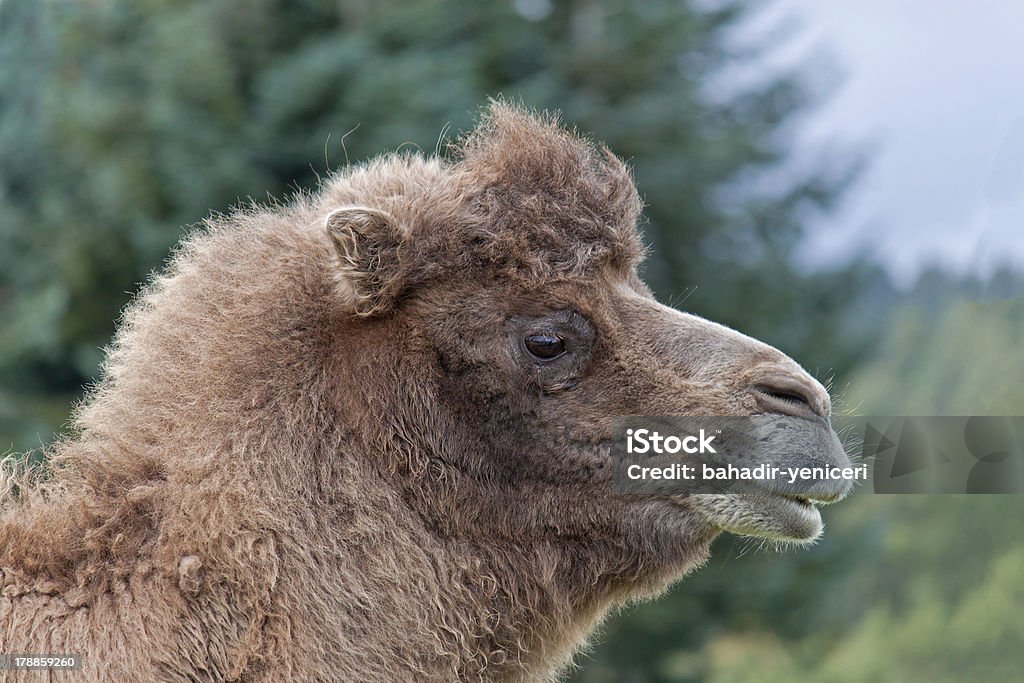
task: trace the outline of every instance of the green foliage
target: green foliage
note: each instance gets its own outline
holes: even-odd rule
[[[878,351],[879,359],[858,376],[849,388],[847,400],[852,408],[864,403],[872,406],[869,414],[888,415],[1019,415],[1024,408],[1024,384],[1007,379],[1024,377],[1024,355],[1018,351],[1024,346],[1024,287],[1020,277],[1007,272],[998,274],[987,289],[979,291],[975,283],[965,283],[969,298],[952,289],[953,285],[935,272],[926,274],[910,297],[910,303],[894,321],[885,341]],[[894,378],[899,378],[900,386],[894,387]]]
[[[856,603],[855,617],[839,626],[819,631],[809,627],[801,639],[784,639],[769,627],[745,630],[738,629],[716,636],[700,651],[701,679],[715,682],[816,680],[845,681],[889,680],[910,681],[1013,680],[1019,667],[1019,651],[1024,625],[1019,609],[1024,583],[1024,536],[1017,521],[1024,509],[1018,496],[864,496],[848,503],[842,515],[886,520],[882,546],[866,549],[851,569],[852,579],[814,595],[823,611]]]
[[[707,680],[722,683],[758,682],[765,683],[811,680],[834,681],[838,683],[878,680],[918,681],[1015,680],[1019,672],[1019,645],[1024,634],[1024,622],[1017,612],[1024,593],[1024,551],[1019,547],[999,552],[982,581],[966,590],[961,598],[948,602],[921,582],[905,608],[897,611],[887,606],[873,606],[840,642],[816,635],[795,646],[787,646],[768,634],[724,637],[708,647]]]
[[[791,264],[790,248],[802,236],[807,209],[827,207],[853,166],[814,168],[801,178],[776,173],[786,157],[788,124],[813,98],[799,73],[771,79],[732,96],[712,98],[707,91],[720,69],[757,59],[757,50],[729,50],[722,36],[751,12],[743,1],[712,8],[669,0],[534,2],[311,0],[299,3],[276,0],[109,0],[98,2],[7,0],[0,4],[0,310],[0,446],[35,447],[59,424],[52,410],[93,377],[119,311],[190,224],[250,197],[285,196],[295,187],[314,187],[319,173],[407,144],[434,151],[446,125],[465,130],[488,94],[520,98],[532,106],[554,108],[632,161],[651,221],[644,227],[655,249],[648,275],[661,295],[691,309],[775,342],[824,376],[847,369],[863,350],[863,336],[841,330],[838,312],[867,276],[858,268],[806,276]],[[769,192],[753,190],[767,176],[774,178]]]

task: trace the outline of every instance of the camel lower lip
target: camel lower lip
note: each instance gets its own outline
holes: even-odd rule
[[[808,541],[818,537],[821,531],[822,522],[819,510],[806,498],[774,495],[756,499],[756,508],[767,518],[766,523],[760,525],[754,524],[752,535],[795,541]]]
[[[742,536],[750,536],[797,543],[814,541],[822,532],[822,522],[819,510],[810,499],[794,496],[770,494],[712,494],[694,497],[697,508],[709,523],[723,531]]]

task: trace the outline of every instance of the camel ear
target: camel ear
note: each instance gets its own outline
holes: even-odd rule
[[[386,212],[372,208],[355,206],[336,209],[327,216],[325,225],[340,261],[339,280],[345,283],[345,289],[350,292],[356,315],[370,316],[384,312],[390,308],[402,289],[397,251],[403,239],[403,235],[392,216]]]

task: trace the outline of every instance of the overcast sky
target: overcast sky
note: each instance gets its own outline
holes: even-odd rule
[[[832,96],[801,128],[801,149],[808,155],[828,142],[869,144],[874,150],[867,171],[839,211],[816,222],[808,249],[811,258],[821,264],[864,247],[888,265],[899,281],[906,282],[926,263],[938,261],[962,270],[984,273],[1003,260],[1024,268],[1024,3],[1011,0],[860,0],[776,0],[745,30],[763,37],[787,25],[790,32],[772,61],[783,64],[801,60],[827,64],[823,57],[829,54],[839,76]]]

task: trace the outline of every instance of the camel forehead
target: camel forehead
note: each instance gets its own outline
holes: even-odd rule
[[[328,192],[328,202],[336,206],[364,204],[392,213],[407,238],[403,254],[407,267],[440,273],[448,265],[467,275],[474,268],[534,279],[589,276],[608,264],[630,271],[643,256],[643,245],[635,226],[642,206],[627,166],[605,149],[561,126],[553,116],[532,113],[505,103],[491,103],[474,130],[451,145],[447,158],[390,155],[342,176]]]
[[[630,269],[642,256],[642,246],[635,226],[642,206],[627,167],[609,151],[560,126],[555,116],[535,114],[505,103],[492,103],[475,130],[456,144],[453,171],[462,187],[468,242],[477,245],[490,262],[506,263],[539,276],[591,273],[606,261]]]

